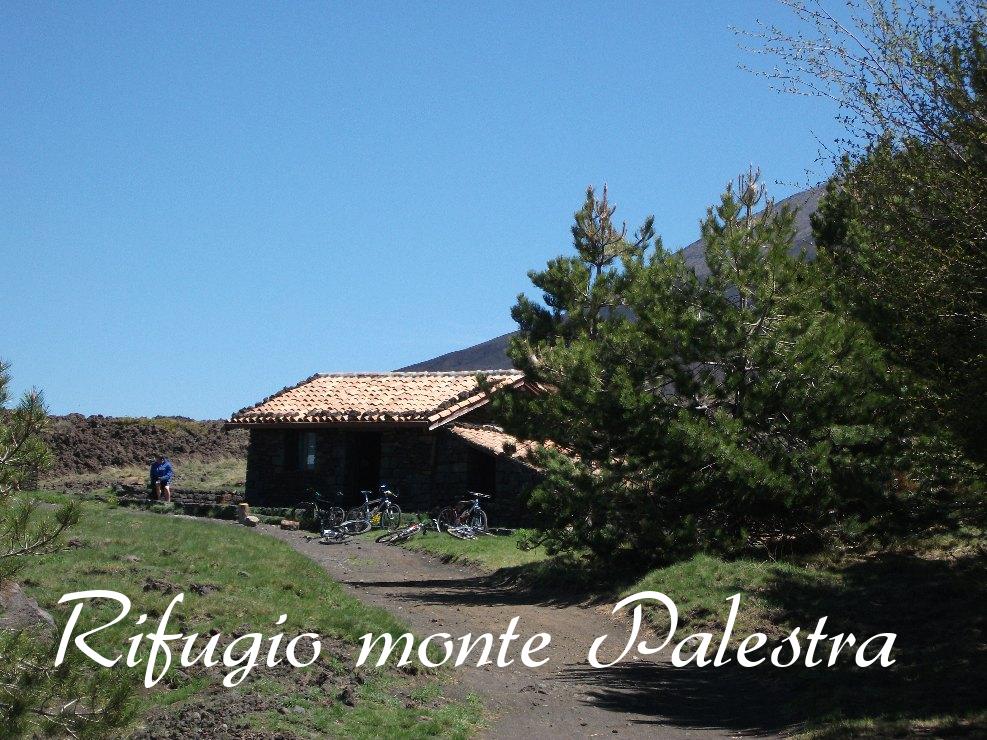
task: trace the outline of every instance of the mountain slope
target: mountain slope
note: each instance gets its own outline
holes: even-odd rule
[[[512,332],[481,343],[401,368],[402,371],[435,371],[508,369],[513,366],[505,351]],[[796,233],[792,254],[804,250],[809,259],[814,259],[815,253],[810,217],[818,208],[819,201],[825,190],[825,185],[820,185],[793,195],[778,202],[777,207],[786,206],[797,209],[796,220]],[[688,265],[701,277],[708,275],[704,252],[704,243],[700,238],[680,251]]]
[[[811,215],[818,209],[820,199],[825,191],[825,184],[800,192],[778,202],[775,206],[779,208],[785,206],[796,209],[796,234],[791,254],[796,254],[803,250],[811,261],[815,256],[815,247],[810,220]],[[705,243],[700,239],[687,246],[680,251],[687,265],[693,268],[700,277],[706,277],[709,273],[705,258]]]
[[[513,336],[512,332],[463,349],[450,352],[428,360],[401,368],[402,371],[449,371],[479,369],[509,369],[513,367],[506,354],[506,350],[509,338]]]

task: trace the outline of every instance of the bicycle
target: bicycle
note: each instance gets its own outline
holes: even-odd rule
[[[321,495],[318,491],[313,491],[313,500],[308,503],[312,508],[312,518],[321,531],[328,528],[337,527],[345,521],[345,513],[341,506],[335,505],[328,505],[328,503]],[[338,502],[342,497],[342,492],[337,492],[334,497]]]
[[[468,525],[449,526],[446,531],[449,535],[455,538],[465,540],[472,540],[477,539],[477,535],[486,534],[488,533],[483,530],[478,529]]]
[[[418,521],[411,524],[391,532],[388,532],[376,538],[376,543],[389,544],[399,544],[407,541],[411,539],[415,536],[427,530],[432,522],[426,522]]]
[[[325,529],[321,532],[320,541],[321,544],[337,544],[346,541],[350,536],[346,531],[339,527]]]
[[[487,513],[480,507],[480,499],[490,499],[491,495],[467,491],[468,498],[460,501],[453,506],[446,507],[440,511],[437,519],[439,528],[447,531],[453,527],[467,526],[480,532],[485,532],[488,527]]]
[[[399,496],[390,490],[382,483],[379,488],[381,497],[373,500],[369,500],[370,491],[361,491],[365,502],[360,506],[353,508],[346,512],[345,520],[342,526],[357,522],[365,522],[366,526],[359,531],[350,532],[355,534],[367,531],[373,526],[377,525],[384,529],[393,530],[400,526],[401,516],[401,508],[391,500]],[[354,524],[351,528],[356,528]]]
[[[347,519],[335,526],[329,527],[322,530],[320,540],[321,544],[336,544],[344,542],[351,536],[364,533],[370,530],[371,526],[370,520],[363,517],[362,514],[357,518]]]

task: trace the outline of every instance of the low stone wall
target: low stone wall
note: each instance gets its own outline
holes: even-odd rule
[[[244,500],[243,492],[228,490],[207,491],[182,488],[171,488],[172,504],[184,506],[209,507],[234,506]],[[150,489],[144,486],[124,484],[115,484],[112,488],[113,493],[122,498],[150,501],[154,500],[150,493]]]

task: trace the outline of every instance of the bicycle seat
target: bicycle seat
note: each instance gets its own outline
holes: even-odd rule
[[[493,497],[490,495],[477,492],[468,491],[467,495],[471,497],[489,499]]]

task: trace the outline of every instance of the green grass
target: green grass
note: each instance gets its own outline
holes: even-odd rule
[[[128,619],[92,637],[89,643],[106,654],[126,652],[126,637],[151,629],[177,591],[185,592],[185,602],[174,611],[168,631],[188,634],[216,629],[229,636],[257,631],[269,636],[283,630],[287,639],[303,630],[321,634],[328,662],[318,661],[341,682],[352,672],[357,638],[366,633],[404,632],[407,628],[384,610],[368,606],[348,595],[321,568],[280,541],[233,525],[157,515],[86,501],[81,520],[70,532],[74,547],[33,562],[18,575],[30,594],[62,624],[72,607],[56,603],[68,591],[106,589],[125,593],[134,603]],[[277,695],[276,706],[318,703],[319,711],[286,717],[270,708],[249,715],[251,725],[272,727],[294,722],[293,733],[369,737],[373,726],[388,726],[395,737],[466,736],[475,728],[479,711],[473,703],[455,703],[436,698],[423,703],[398,698],[426,689],[440,697],[442,676],[409,676],[386,667],[366,674],[355,708],[341,704],[319,686],[306,685],[302,669],[271,677],[253,673]],[[207,676],[191,671],[174,671],[169,686],[139,694],[140,713],[179,711],[186,703],[209,696],[212,702],[225,702],[240,691],[253,692],[255,687],[246,683],[239,690],[221,688],[221,674],[210,672]],[[78,627],[105,623],[118,611],[118,605],[89,602]],[[135,627],[134,619],[147,612],[149,626]],[[49,503],[58,502],[59,495],[48,493],[38,497]],[[289,615],[284,627],[274,627],[281,613]]]
[[[461,705],[444,702],[438,689],[416,690],[404,693],[393,677],[378,673],[358,688],[356,707],[346,707],[338,702],[327,705],[320,687],[311,687],[296,694],[292,699],[292,707],[302,707],[303,712],[282,714],[272,710],[252,717],[251,727],[273,733],[286,733],[292,737],[317,738],[328,736],[344,736],[350,738],[411,738],[426,737],[467,738],[476,731],[483,705],[472,695]],[[435,681],[428,686],[438,686]]]
[[[893,738],[920,737],[983,736],[987,723],[987,711],[975,711],[962,716],[953,714],[933,716],[916,719],[877,720],[873,719],[835,721],[826,726],[799,733],[798,737],[808,740],[836,740],[844,738]]]
[[[520,529],[512,536],[488,536],[480,537],[475,540],[459,540],[445,533],[430,531],[414,538],[405,545],[407,548],[432,554],[447,562],[468,563],[489,571],[526,566],[544,561],[547,557],[544,548],[540,546],[530,550],[523,550],[518,547],[519,542],[530,533]]]
[[[231,456],[210,460],[206,460],[196,456],[178,456],[171,461],[175,470],[174,485],[181,488],[190,488],[200,490],[239,490],[243,488],[246,474],[246,459]],[[140,485],[148,483],[148,466],[130,465],[128,466],[109,466],[96,472],[67,475],[45,479],[43,483],[46,488],[57,491],[67,488],[96,487],[112,483]]]
[[[777,585],[783,582],[802,589],[839,588],[839,577],[835,572],[823,569],[814,569],[792,563],[743,559],[728,561],[707,554],[698,554],[691,559],[653,570],[622,591],[623,596],[647,590],[662,592],[670,596],[676,604],[680,629],[690,631],[720,631],[725,627],[729,609],[727,598],[741,592],[741,605],[731,643],[735,645],[752,631],[761,631],[773,638],[788,633],[789,628],[795,625],[780,612],[772,596]],[[668,620],[664,610],[646,610],[645,614],[659,631],[667,631]]]

